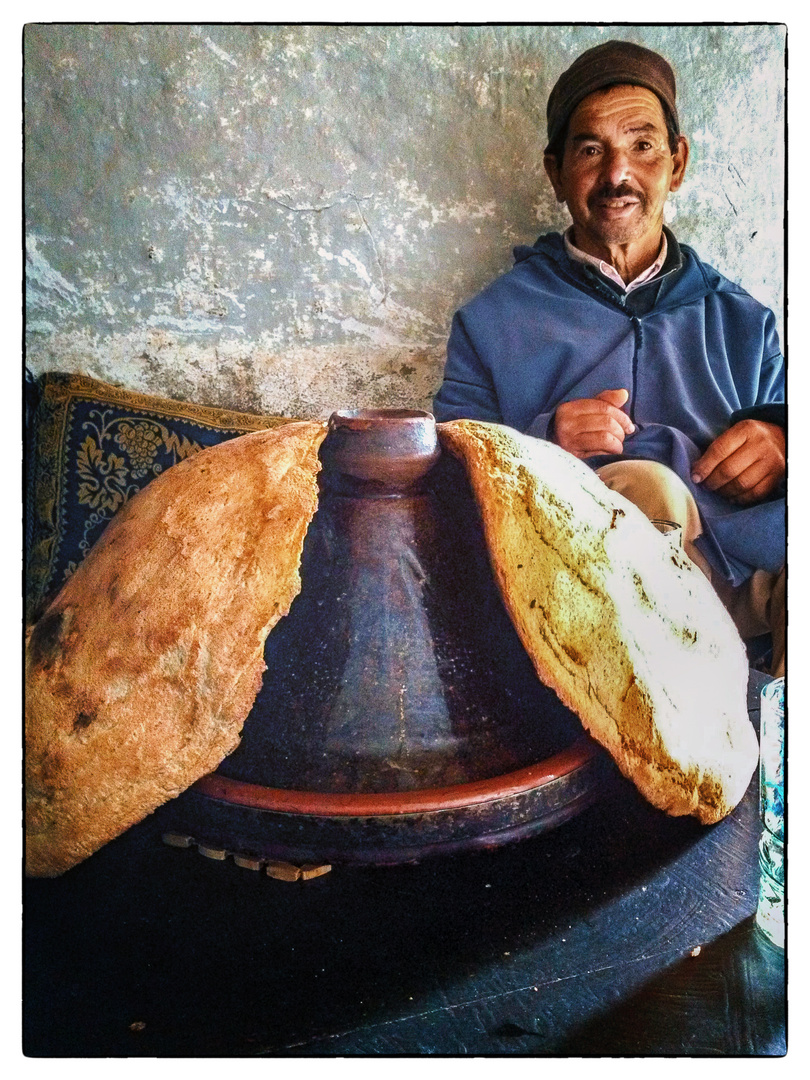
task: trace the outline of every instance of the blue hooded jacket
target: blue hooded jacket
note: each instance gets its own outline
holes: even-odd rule
[[[742,583],[757,567],[776,572],[785,562],[785,514],[784,483],[772,498],[752,506],[740,506],[691,482],[690,467],[716,437],[741,419],[753,418],[784,424],[784,366],[773,313],[708,265],[667,230],[668,255],[660,274],[626,295],[589,266],[569,259],[560,233],[541,236],[533,247],[515,247],[515,266],[455,313],[443,383],[433,403],[437,421],[466,418],[502,423],[539,438],[547,438],[554,412],[561,402],[596,396],[605,389],[626,388],[630,396],[625,408],[637,429],[625,439],[623,455],[600,455],[586,460],[594,468],[616,460],[636,457],[658,461],[672,468],[690,488],[700,509],[704,532],[698,543],[713,569],[734,585]]]

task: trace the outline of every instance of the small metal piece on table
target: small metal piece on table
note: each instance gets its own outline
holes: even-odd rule
[[[330,872],[332,868],[330,864],[322,864],[318,865],[312,864],[301,865],[301,880],[308,880],[325,875]]]
[[[264,861],[256,857],[246,856],[234,853],[233,858],[234,863],[238,866],[255,871],[260,871],[264,865]]]
[[[169,846],[185,849],[190,848],[194,842],[192,837],[175,833],[164,833],[162,837],[163,842]]]
[[[207,858],[218,861],[224,861],[227,857],[228,852],[225,849],[208,847],[198,844],[198,852]]]
[[[267,875],[277,880],[292,881],[296,881],[300,879],[301,875],[301,868],[290,863],[273,861],[268,863],[266,867],[266,871]]]

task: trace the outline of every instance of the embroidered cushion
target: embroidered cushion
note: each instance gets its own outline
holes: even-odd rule
[[[134,392],[81,375],[46,373],[27,386],[29,425],[26,455],[26,622],[33,622],[94,544],[118,509],[157,474],[202,449],[251,431],[270,428],[289,422],[291,418],[248,414]]]

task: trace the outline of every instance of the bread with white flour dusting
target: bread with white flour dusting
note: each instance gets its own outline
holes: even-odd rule
[[[733,622],[704,575],[625,498],[609,490],[587,466],[556,446],[499,425],[463,420],[438,425],[441,444],[464,462],[481,515],[492,564],[506,607],[541,679],[552,688],[651,803],[674,815],[692,814],[705,823],[716,822],[733,810],[744,794],[758,761],[758,745],[746,705],[748,668],[745,651]]]

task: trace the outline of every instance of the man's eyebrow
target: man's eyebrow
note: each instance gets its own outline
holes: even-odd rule
[[[649,132],[658,133],[658,126],[652,122],[646,122],[624,129],[626,133],[630,134],[651,133]],[[583,132],[569,136],[571,143],[577,144],[594,141],[596,142],[600,141],[600,137],[595,134],[587,132]]]
[[[599,141],[599,137],[597,135],[589,133],[578,133],[580,134],[573,135],[569,137],[572,143],[581,143],[589,141]]]

